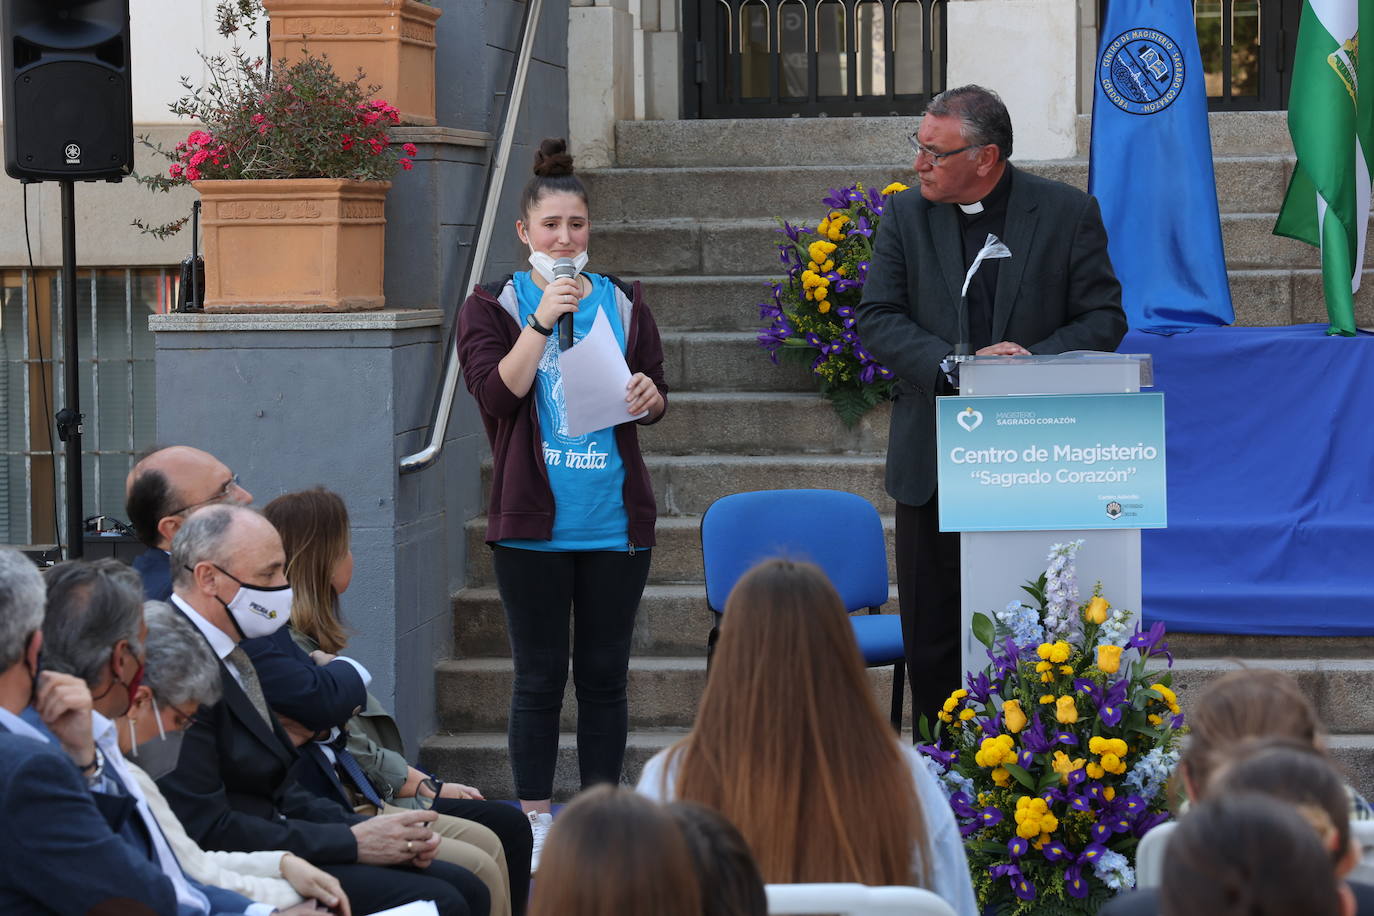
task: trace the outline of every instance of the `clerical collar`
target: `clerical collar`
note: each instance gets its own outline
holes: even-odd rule
[[[995,205],[1001,202],[1008,195],[1012,170],[1009,164],[992,190],[981,200],[966,204],[957,204],[962,213],[969,216],[980,214],[985,210],[985,205]]]

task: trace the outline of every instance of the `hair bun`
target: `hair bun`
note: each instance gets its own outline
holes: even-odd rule
[[[554,178],[568,176],[574,174],[573,158],[567,151],[567,141],[561,138],[545,138],[535,154],[534,175],[544,178]]]

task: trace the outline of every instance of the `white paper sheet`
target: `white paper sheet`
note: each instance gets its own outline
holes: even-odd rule
[[[440,916],[436,904],[431,900],[413,902],[374,913],[373,916]]]
[[[572,436],[579,436],[646,416],[647,411],[636,414],[629,414],[626,398],[631,373],[604,311],[599,310],[590,332],[573,346],[559,355],[568,433]]]

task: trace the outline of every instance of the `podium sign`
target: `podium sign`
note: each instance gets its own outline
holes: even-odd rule
[[[1081,394],[941,397],[937,402],[937,444],[940,530],[968,532],[1163,528],[1167,525],[1163,395],[1158,393],[1102,394]]]

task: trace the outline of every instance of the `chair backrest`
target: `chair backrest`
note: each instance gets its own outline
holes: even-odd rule
[[[848,611],[881,606],[888,600],[889,586],[885,537],[880,515],[872,504],[856,494],[833,490],[801,489],[756,491],[733,494],[716,500],[702,517],[701,534],[708,604],[716,613],[722,612],[728,595],[740,577],[761,560],[779,556],[820,565],[837,590]]]
[[[888,914],[907,916],[955,916],[955,911],[946,901],[928,890],[904,886],[871,887],[855,883],[835,883],[831,884],[766,884],[769,914],[840,914],[844,916],[884,916]]]
[[[1164,858],[1168,840],[1172,832],[1177,826],[1177,822],[1171,821],[1156,826],[1142,837],[1136,849],[1136,888],[1159,887],[1162,883]]]

